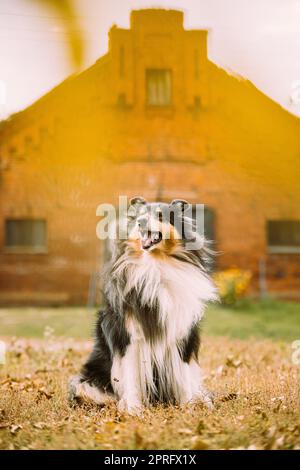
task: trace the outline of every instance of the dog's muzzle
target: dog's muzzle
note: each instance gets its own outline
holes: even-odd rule
[[[147,250],[148,250],[152,247],[158,244],[162,239],[162,233],[158,231],[151,231],[146,229],[142,229],[141,231],[140,229],[142,249]]]

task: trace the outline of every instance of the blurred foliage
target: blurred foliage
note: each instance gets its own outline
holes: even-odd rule
[[[252,276],[250,271],[241,270],[237,268],[231,268],[226,270],[217,272],[214,276],[214,279],[218,288],[220,297],[223,304],[228,305],[234,305],[237,301],[239,299],[245,295],[248,289],[250,281]]]
[[[72,64],[75,68],[79,68],[82,66],[84,55],[84,40],[83,35],[79,28],[79,24],[78,17],[76,17],[75,12],[76,12],[73,0],[28,0],[32,3],[37,3],[45,7],[45,9],[51,10],[55,12],[61,19],[66,35],[69,41],[70,49],[70,56]]]

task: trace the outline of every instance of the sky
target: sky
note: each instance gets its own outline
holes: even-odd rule
[[[92,64],[108,50],[108,31],[113,24],[123,27],[129,27],[130,10],[135,9],[157,7],[181,9],[185,12],[185,29],[209,29],[208,53],[210,60],[230,71],[248,78],[261,90],[291,112],[300,116],[300,0],[120,0],[74,0],[76,19],[85,39],[86,49],[84,68]],[[5,118],[10,114],[22,110],[63,80],[74,71],[69,60],[68,43],[62,24],[55,11],[42,7],[38,0],[0,0],[0,119]]]

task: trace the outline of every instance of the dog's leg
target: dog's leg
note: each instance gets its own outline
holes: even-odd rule
[[[171,389],[175,399],[178,404],[183,405],[191,401],[192,397],[192,391],[190,373],[190,368],[188,362],[184,362],[179,352],[176,344],[171,347],[169,347],[167,355],[162,358],[164,359],[159,361],[160,367],[163,371],[162,378],[166,374],[165,380],[169,385]]]
[[[95,403],[99,405],[103,405],[111,403],[115,400],[113,395],[104,391],[102,391],[94,385],[90,385],[87,381],[84,381],[80,375],[72,377],[69,383],[69,400],[72,402],[81,400],[85,402],[90,402]]]
[[[191,380],[190,373],[190,368],[189,364],[184,362],[180,359],[181,364],[180,365],[180,375],[177,379],[178,385],[178,401],[180,405],[183,405],[191,401],[193,397],[193,393]]]
[[[205,388],[203,384],[202,373],[201,369],[198,363],[193,359],[189,364],[189,372],[191,388],[192,393],[191,402],[201,401],[207,408],[212,409],[213,407],[213,394]]]
[[[140,379],[140,367],[139,360],[140,362],[139,348],[137,342],[133,342],[127,347],[124,357],[117,356],[113,362],[111,380],[114,390],[119,399],[118,407],[119,411],[128,413],[132,415],[137,415],[141,414],[143,408],[142,403]]]

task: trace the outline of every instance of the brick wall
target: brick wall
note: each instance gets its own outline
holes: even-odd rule
[[[108,53],[80,76],[69,79],[22,113],[17,114],[0,127],[0,304],[62,303],[79,304],[95,300],[94,289],[100,283],[97,275],[102,265],[103,247],[96,237],[96,207],[103,202],[117,203],[119,195],[142,195],[147,198],[167,201],[180,196],[194,203],[205,203],[215,211],[215,230],[219,255],[217,261],[219,267],[239,266],[253,271],[253,291],[258,291],[258,268],[260,260],[264,260],[267,268],[267,285],[270,290],[285,296],[296,297],[300,295],[299,254],[269,255],[266,244],[266,221],[270,219],[300,219],[300,163],[299,120],[266,97],[249,82],[228,74],[207,59],[207,31],[184,31],[182,13],[162,10],[133,12],[130,31],[113,27],[110,33],[110,47]],[[4,226],[5,218],[46,218],[48,227],[48,248],[45,254],[12,254],[6,252],[4,244]],[[172,73],[172,105],[163,109],[146,107],[145,68],[171,69]],[[120,103],[120,94],[126,99]]]

